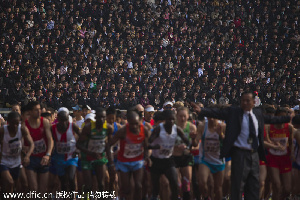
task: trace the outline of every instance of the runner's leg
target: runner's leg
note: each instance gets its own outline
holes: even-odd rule
[[[223,185],[224,175],[225,171],[223,170],[224,171],[220,171],[214,174],[213,173],[214,185],[214,193],[215,195],[213,199],[216,200],[221,200],[223,197],[222,187]]]
[[[295,168],[293,168],[292,171],[292,175],[293,183],[292,181],[293,188],[293,192],[292,190],[293,195],[299,195],[300,193],[300,186],[299,188],[300,182],[300,170],[299,170]]]
[[[83,169],[82,172],[82,174],[84,178],[84,192],[88,192],[92,190],[94,183],[93,185],[94,181],[93,183],[92,171],[88,169]]]
[[[260,165],[259,171],[260,173],[259,177],[260,183],[260,199],[263,199],[264,198],[263,194],[264,195],[265,179],[266,181],[267,173],[267,169],[266,165]]]
[[[160,178],[161,174],[160,173],[152,172],[151,173],[152,189],[152,198],[158,198],[159,193],[160,189]]]
[[[284,199],[288,197],[289,197],[290,193],[292,190],[292,184],[291,186],[292,180],[292,175],[291,171],[289,172],[287,172],[280,175],[281,177],[281,182],[283,187],[282,194],[282,199]],[[299,185],[298,186],[299,188]]]
[[[142,200],[142,185],[143,177],[144,169],[142,168],[137,170],[133,172],[132,171],[135,185],[135,191],[134,189],[135,193],[134,198],[136,200]]]
[[[3,191],[7,192],[12,193],[14,188],[14,181],[12,176],[9,171],[10,170],[5,170],[1,172],[1,178],[2,186],[4,190]]]
[[[28,190],[28,183],[26,174],[25,169],[23,166],[20,170],[20,177],[17,183],[17,191],[20,192],[27,192]]]
[[[39,173],[38,178],[38,182],[39,186],[37,187],[39,187],[38,191],[43,194],[47,192],[48,186],[48,184],[49,172],[44,172],[46,173]]]
[[[178,197],[178,175],[175,167],[174,166],[169,169],[165,171],[165,174],[167,178],[169,181],[171,189],[172,194],[171,195],[171,199],[174,200],[172,199],[177,199]]]
[[[96,165],[95,170],[97,178],[98,186],[98,191],[104,191],[105,182],[106,170],[106,165]]]
[[[130,182],[131,183],[130,179],[131,175],[130,172],[120,172],[121,182],[122,180],[121,187],[122,194],[125,199],[126,200],[130,200],[130,194],[131,186]]]
[[[210,169],[204,164],[200,164],[199,167],[199,176],[198,178],[199,182],[200,190],[202,194],[205,198],[209,196],[208,181],[208,180],[210,173]]]
[[[160,178],[159,183],[160,181],[159,185],[160,183],[161,188],[163,188],[163,190],[160,190],[160,199],[163,200],[169,200],[171,196],[170,197],[171,193],[169,183],[169,182],[165,175],[161,175]]]
[[[191,193],[190,186],[190,185],[192,177],[192,166],[188,166],[186,167],[180,168],[180,170],[182,177],[182,188],[183,196],[183,200],[190,200],[191,198],[190,191]]]
[[[32,170],[26,169],[26,173],[28,180],[29,190],[32,191],[38,191],[37,173],[36,172]]]
[[[272,199],[275,200],[281,200],[280,195],[281,197],[282,191],[280,176],[280,173],[278,168],[270,167],[268,169],[270,172],[272,183],[272,192],[273,190]]]
[[[193,195],[196,200],[200,200],[200,194],[201,196],[199,189],[198,190],[199,186],[198,178],[196,178],[200,176],[198,176],[199,170],[199,164],[194,164],[192,167],[192,183],[193,191]]]
[[[223,186],[223,196],[227,196],[230,195],[231,185],[231,160],[230,160],[226,162],[225,167],[224,181]]]

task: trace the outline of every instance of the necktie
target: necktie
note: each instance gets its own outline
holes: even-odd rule
[[[249,137],[252,141],[252,146],[253,150],[257,150],[258,146],[258,140],[257,140],[255,128],[251,114],[249,114]]]

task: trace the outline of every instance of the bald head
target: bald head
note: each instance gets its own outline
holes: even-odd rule
[[[129,110],[127,113],[127,119],[129,126],[130,131],[135,134],[138,134],[140,131],[140,117],[136,110]]]
[[[127,112],[127,120],[130,120],[135,119],[133,120],[138,119],[139,121],[139,113],[138,115],[137,111],[133,110],[131,110]]]
[[[135,107],[139,112],[144,112],[144,108],[141,104],[137,104]]]
[[[69,117],[69,115],[66,111],[62,111],[57,114],[57,118],[58,122],[63,122],[68,121]]]

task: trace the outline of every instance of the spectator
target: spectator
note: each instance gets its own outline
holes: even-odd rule
[[[70,108],[69,100],[76,92],[76,98],[72,97],[72,105],[82,104],[106,106],[113,105],[122,109],[141,102],[144,93],[147,93],[149,101],[156,109],[161,109],[163,102],[169,100],[200,101],[206,105],[220,99],[225,92],[230,104],[238,103],[241,92],[248,89],[257,91],[261,102],[281,104],[289,104],[293,107],[299,103],[298,91],[299,85],[299,11],[297,1],[287,1],[266,2],[254,1],[246,2],[240,1],[235,5],[234,1],[197,2],[184,0],[179,4],[174,1],[164,1],[151,4],[148,2],[132,5],[125,1],[120,1],[116,6],[114,1],[95,2],[76,4],[64,1],[51,3],[23,2],[15,5],[5,4],[0,15],[1,20],[0,83],[1,97],[7,107],[17,101],[23,103],[31,88],[35,91],[40,84],[47,106],[54,108],[59,104]],[[57,90],[63,90],[58,104],[57,102]],[[34,96],[39,99],[42,95],[37,91]],[[120,100],[117,104],[112,98]],[[62,83],[63,87],[58,86]]]

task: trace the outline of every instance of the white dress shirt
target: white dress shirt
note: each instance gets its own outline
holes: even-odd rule
[[[248,143],[249,133],[249,113],[251,114],[253,121],[256,133],[256,138],[258,135],[258,121],[256,117],[252,111],[253,110],[245,112],[244,111],[241,127],[241,132],[237,139],[234,143],[234,146],[243,149],[252,150],[252,144],[250,144]]]

